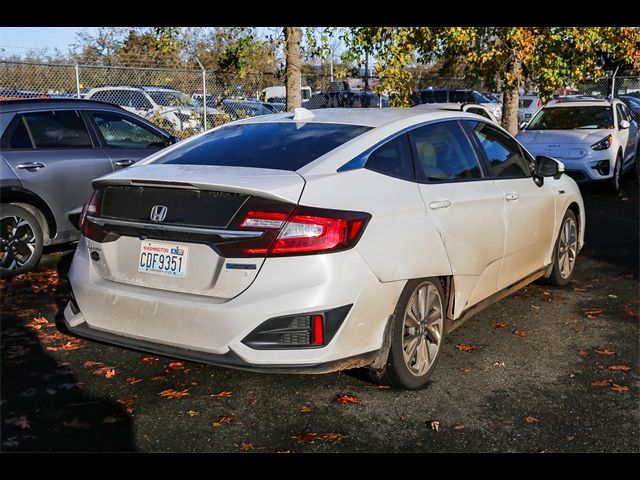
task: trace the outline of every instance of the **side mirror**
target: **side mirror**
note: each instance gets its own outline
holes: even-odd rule
[[[528,122],[522,122],[519,127],[521,131],[522,130],[525,129],[528,124]]]
[[[537,156],[536,158],[534,172],[535,176],[540,178],[547,177],[554,177],[555,179],[559,179],[561,175],[565,172],[565,168],[562,162],[551,157],[543,156]]]
[[[630,128],[630,123],[628,120],[624,120],[624,119],[619,122],[619,129],[622,130]]]

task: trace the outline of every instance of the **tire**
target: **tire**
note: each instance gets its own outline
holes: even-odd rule
[[[613,176],[610,182],[610,191],[615,194],[617,194],[620,192],[622,179],[622,158],[620,154],[618,154],[614,168]]]
[[[37,265],[42,255],[43,239],[42,229],[36,217],[24,208],[16,205],[4,204],[0,216],[0,278],[5,279],[30,271]]]
[[[374,375],[383,382],[397,388],[406,389],[418,389],[426,384],[439,359],[444,339],[444,324],[446,313],[446,300],[441,283],[436,277],[408,281],[399,299],[394,314],[393,325],[391,329],[391,344],[387,362],[381,370],[375,372]]]
[[[577,250],[578,233],[576,215],[569,209],[565,214],[563,218],[554,250],[553,255],[553,267],[551,275],[548,279],[549,284],[557,286],[565,286],[571,281],[574,272]]]

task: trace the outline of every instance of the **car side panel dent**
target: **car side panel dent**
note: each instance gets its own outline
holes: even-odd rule
[[[299,204],[319,207],[369,212],[372,216],[363,235],[355,248],[381,282],[390,282],[417,278],[439,276],[448,276],[452,273],[447,254],[440,235],[427,214],[417,184],[413,182],[399,179],[361,168],[355,170],[332,174],[304,175],[306,184]],[[371,191],[379,192],[375,195],[371,195]]]

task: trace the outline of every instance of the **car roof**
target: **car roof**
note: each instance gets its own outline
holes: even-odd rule
[[[581,99],[579,100],[567,100],[550,104],[545,106],[545,108],[552,108],[575,107],[587,107],[600,106],[611,107],[612,103],[608,100],[601,99],[597,99],[587,100]]]
[[[332,123],[367,126],[375,128],[414,116],[422,115],[424,121],[448,118],[458,118],[462,116],[475,119],[482,117],[457,110],[427,109],[400,107],[392,107],[390,108],[331,108],[308,110],[315,117],[301,120],[306,123]],[[293,122],[293,113],[286,112],[277,114],[253,117],[234,122],[234,124],[244,123]]]
[[[15,111],[36,110],[51,108],[59,108],[63,107],[72,108],[79,108],[83,109],[88,108],[92,105],[96,106],[105,107],[117,110],[124,110],[116,105],[109,103],[95,100],[85,99],[55,98],[48,99],[21,99],[0,101],[0,111],[7,112]]]

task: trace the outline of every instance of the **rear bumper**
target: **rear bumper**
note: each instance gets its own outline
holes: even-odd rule
[[[347,369],[367,366],[374,362],[378,355],[378,350],[338,360],[317,364],[269,364],[257,365],[249,363],[232,351],[222,354],[215,354],[148,341],[128,337],[107,332],[92,328],[84,321],[73,328],[66,319],[69,318],[78,320],[79,316],[83,320],[82,313],[74,314],[69,303],[64,312],[65,317],[64,326],[67,332],[76,336],[88,338],[99,342],[116,345],[127,348],[185,360],[249,371],[268,373],[311,374],[327,373]]]
[[[229,300],[125,284],[101,278],[89,256],[86,241],[82,236],[69,275],[79,312],[74,314],[69,307],[65,311],[65,322],[70,331],[87,337],[143,350],[216,364],[256,370],[288,368],[299,372],[303,367],[322,372],[320,365],[329,364],[325,371],[334,371],[341,362],[346,362],[344,369],[362,365],[362,357],[380,349],[387,320],[392,313],[406,281],[380,283],[355,249],[324,255],[276,258],[265,261],[255,281],[241,294]],[[257,350],[246,345],[241,341],[257,327],[270,318],[328,310],[348,304],[354,304],[332,340],[322,348],[286,348],[274,350]],[[353,356],[359,358],[355,365],[350,360]]]

